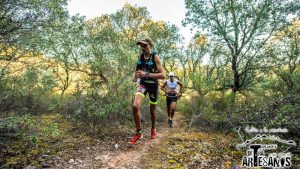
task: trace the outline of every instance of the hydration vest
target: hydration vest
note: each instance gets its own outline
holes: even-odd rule
[[[136,71],[141,70],[145,71],[146,72],[153,73],[157,73],[158,71],[156,66],[155,59],[154,59],[157,54],[156,52],[151,52],[150,55],[149,59],[145,59],[145,54],[143,53],[141,53],[140,57],[137,62]],[[141,78],[141,81],[143,81],[147,83],[157,83],[158,81],[157,79],[153,78],[149,78],[143,77],[145,78]]]
[[[178,80],[174,80],[172,83],[171,80],[168,79],[167,82],[167,86],[166,84],[167,90],[167,96],[176,96],[177,94],[177,89],[176,91],[177,88],[177,84],[178,86],[177,81]]]

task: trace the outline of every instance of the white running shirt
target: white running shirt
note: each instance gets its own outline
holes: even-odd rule
[[[174,96],[174,93],[176,97],[177,93],[177,89],[176,91],[177,87],[177,80],[173,79],[175,80],[172,82],[169,80],[167,80],[167,95]]]

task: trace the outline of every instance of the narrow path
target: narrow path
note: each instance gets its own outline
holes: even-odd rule
[[[100,143],[93,147],[88,147],[77,150],[71,158],[68,161],[60,159],[61,158],[56,159],[56,166],[52,168],[86,168],[109,169],[137,168],[142,168],[142,163],[140,160],[151,153],[154,148],[159,146],[162,141],[167,138],[170,133],[175,133],[180,131],[178,130],[183,130],[186,125],[183,118],[180,113],[176,113],[174,120],[174,127],[172,128],[168,127],[167,123],[158,123],[157,126],[158,137],[155,139],[150,139],[150,130],[143,130],[144,138],[137,145],[131,146],[127,144],[127,143],[132,136],[134,132],[130,133],[126,133],[126,136],[122,138],[121,136],[114,141],[108,145]]]
[[[142,162],[140,161],[143,157],[148,155],[152,152],[153,148],[158,147],[163,140],[169,136],[170,132],[175,133],[184,128],[185,125],[182,117],[178,112],[174,119],[174,126],[173,128],[167,127],[167,123],[159,125],[158,136],[156,139],[149,140],[148,138],[146,141],[139,144],[134,147],[128,147],[127,151],[116,154],[106,161],[106,165],[110,167],[107,168],[115,168],[113,167],[122,168],[141,168]]]
[[[181,114],[177,112],[174,119],[174,128],[169,128],[166,122],[157,124],[158,137],[155,139],[150,139],[150,130],[143,129],[144,139],[136,145],[131,146],[127,143],[134,133],[134,131],[116,134],[116,137],[109,140],[105,140],[92,147],[84,147],[78,150],[73,150],[75,153],[66,160],[58,159],[55,163],[55,168],[63,169],[68,168],[121,169],[137,169],[160,168],[180,168],[187,169],[191,168],[200,169],[229,169],[233,168],[238,169],[242,169],[242,167],[232,167],[239,165],[244,154],[244,151],[238,151],[235,149],[238,139],[235,134],[226,134],[219,132],[206,132],[205,130],[201,130],[187,129],[188,126]],[[61,155],[66,159],[68,153]]]

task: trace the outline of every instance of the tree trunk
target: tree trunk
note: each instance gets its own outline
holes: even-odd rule
[[[238,72],[237,67],[237,57],[235,54],[232,58],[232,68],[234,81],[233,83],[232,90],[235,94],[239,89],[240,85],[239,81],[239,79],[240,81]]]

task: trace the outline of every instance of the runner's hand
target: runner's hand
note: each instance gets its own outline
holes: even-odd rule
[[[182,95],[182,93],[178,93],[178,97],[181,97]]]
[[[137,71],[136,70],[135,77],[139,78],[146,77],[146,72],[145,72],[141,70]]]

